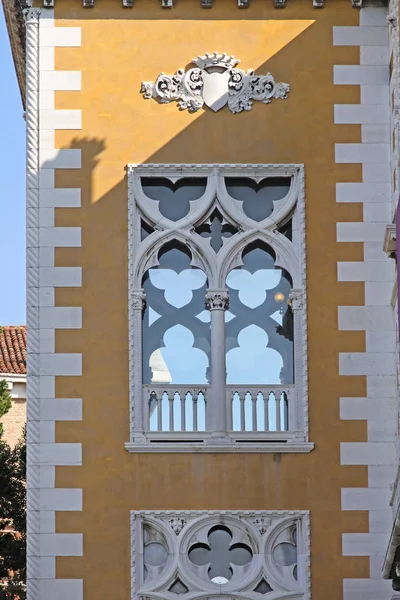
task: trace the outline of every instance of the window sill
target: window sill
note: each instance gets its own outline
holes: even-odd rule
[[[245,439],[242,433],[241,439],[237,441],[230,437],[223,441],[215,442],[209,438],[202,441],[186,440],[182,438],[178,442],[176,438],[169,441],[165,440],[168,435],[162,440],[127,442],[124,448],[130,453],[310,453],[314,448],[314,443],[296,440],[280,441],[266,440],[264,435],[258,439],[253,433],[250,439]]]

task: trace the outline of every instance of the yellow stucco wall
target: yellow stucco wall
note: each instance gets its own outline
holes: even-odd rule
[[[363,283],[337,283],[337,260],[362,260],[362,243],[336,244],[336,222],[362,220],[362,204],[336,204],[334,182],[361,181],[361,165],[337,165],[334,161],[334,142],[360,142],[360,126],[332,124],[334,103],[359,103],[359,86],[333,86],[333,64],[359,64],[359,48],[332,46],[332,25],[358,25],[359,15],[348,0],[327,2],[324,10],[313,10],[311,0],[289,0],[285,10],[273,9],[272,1],[254,0],[248,10],[239,10],[234,0],[216,0],[212,10],[201,9],[199,0],[178,0],[172,10],[161,9],[159,0],[139,0],[132,10],[123,9],[117,0],[97,0],[94,10],[81,9],[77,2],[57,1],[56,14],[60,25],[82,27],[82,48],[56,48],[56,69],[82,70],[82,92],[56,92],[56,108],[82,108],[83,130],[56,132],[57,148],[82,148],[82,169],[57,171],[57,187],[82,187],[81,209],[56,209],[56,226],[82,226],[82,248],[56,249],[57,266],[83,266],[83,288],[55,290],[57,306],[83,306],[83,330],[56,331],[56,352],[83,352],[83,377],[57,377],[57,397],[83,397],[83,422],[57,423],[56,442],[83,442],[83,467],[57,467],[57,487],[83,487],[83,512],[57,514],[57,531],[84,533],[84,557],[57,559],[57,577],[84,577],[85,600],[128,600],[130,591],[130,566],[129,511],[133,509],[307,509],[311,510],[312,600],[337,600],[342,597],[343,577],[368,577],[368,558],[342,558],[342,532],[368,532],[367,512],[341,512],[340,491],[341,487],[367,487],[367,467],[340,466],[340,441],[366,441],[366,423],[339,420],[339,396],[365,396],[365,377],[338,377],[338,352],[364,352],[364,333],[337,331],[337,306],[363,304]],[[316,450],[306,455],[241,454],[237,455],[128,455],[123,446],[129,436],[128,397],[127,243],[127,188],[124,165],[138,162],[305,163],[306,180],[310,438]],[[276,80],[291,84],[289,99],[265,105],[256,102],[251,112],[234,115],[226,108],[215,114],[207,108],[194,115],[179,111],[175,103],[164,105],[144,100],[139,92],[142,80],[153,81],[160,72],[173,73],[197,55],[216,50],[240,57],[242,68],[272,73]]]

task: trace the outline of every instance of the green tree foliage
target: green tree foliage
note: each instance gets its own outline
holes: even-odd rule
[[[26,578],[26,436],[24,430],[23,439],[12,449],[2,437],[3,433],[3,426],[0,422],[0,600],[26,600],[25,584]],[[10,410],[12,403],[6,380],[0,380],[0,418]]]
[[[0,585],[0,600],[25,600],[26,596],[25,586],[26,576],[26,444],[24,431],[23,439],[12,449],[4,440],[0,439],[0,569],[0,581],[3,580],[3,585]]]

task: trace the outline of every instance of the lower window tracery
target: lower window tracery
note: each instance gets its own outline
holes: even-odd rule
[[[157,511],[132,512],[131,518],[132,538],[132,600],[173,599],[178,595],[191,600],[216,598],[223,599],[239,598],[256,600],[263,596],[276,600],[286,599],[309,600],[309,548],[308,513],[304,511],[254,512],[199,511],[174,513]]]

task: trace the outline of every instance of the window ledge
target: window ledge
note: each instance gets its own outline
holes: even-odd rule
[[[255,441],[233,443],[231,442],[225,443],[173,442],[127,442],[124,448],[130,453],[310,453],[314,448],[314,443],[310,442],[279,443],[269,442]]]

